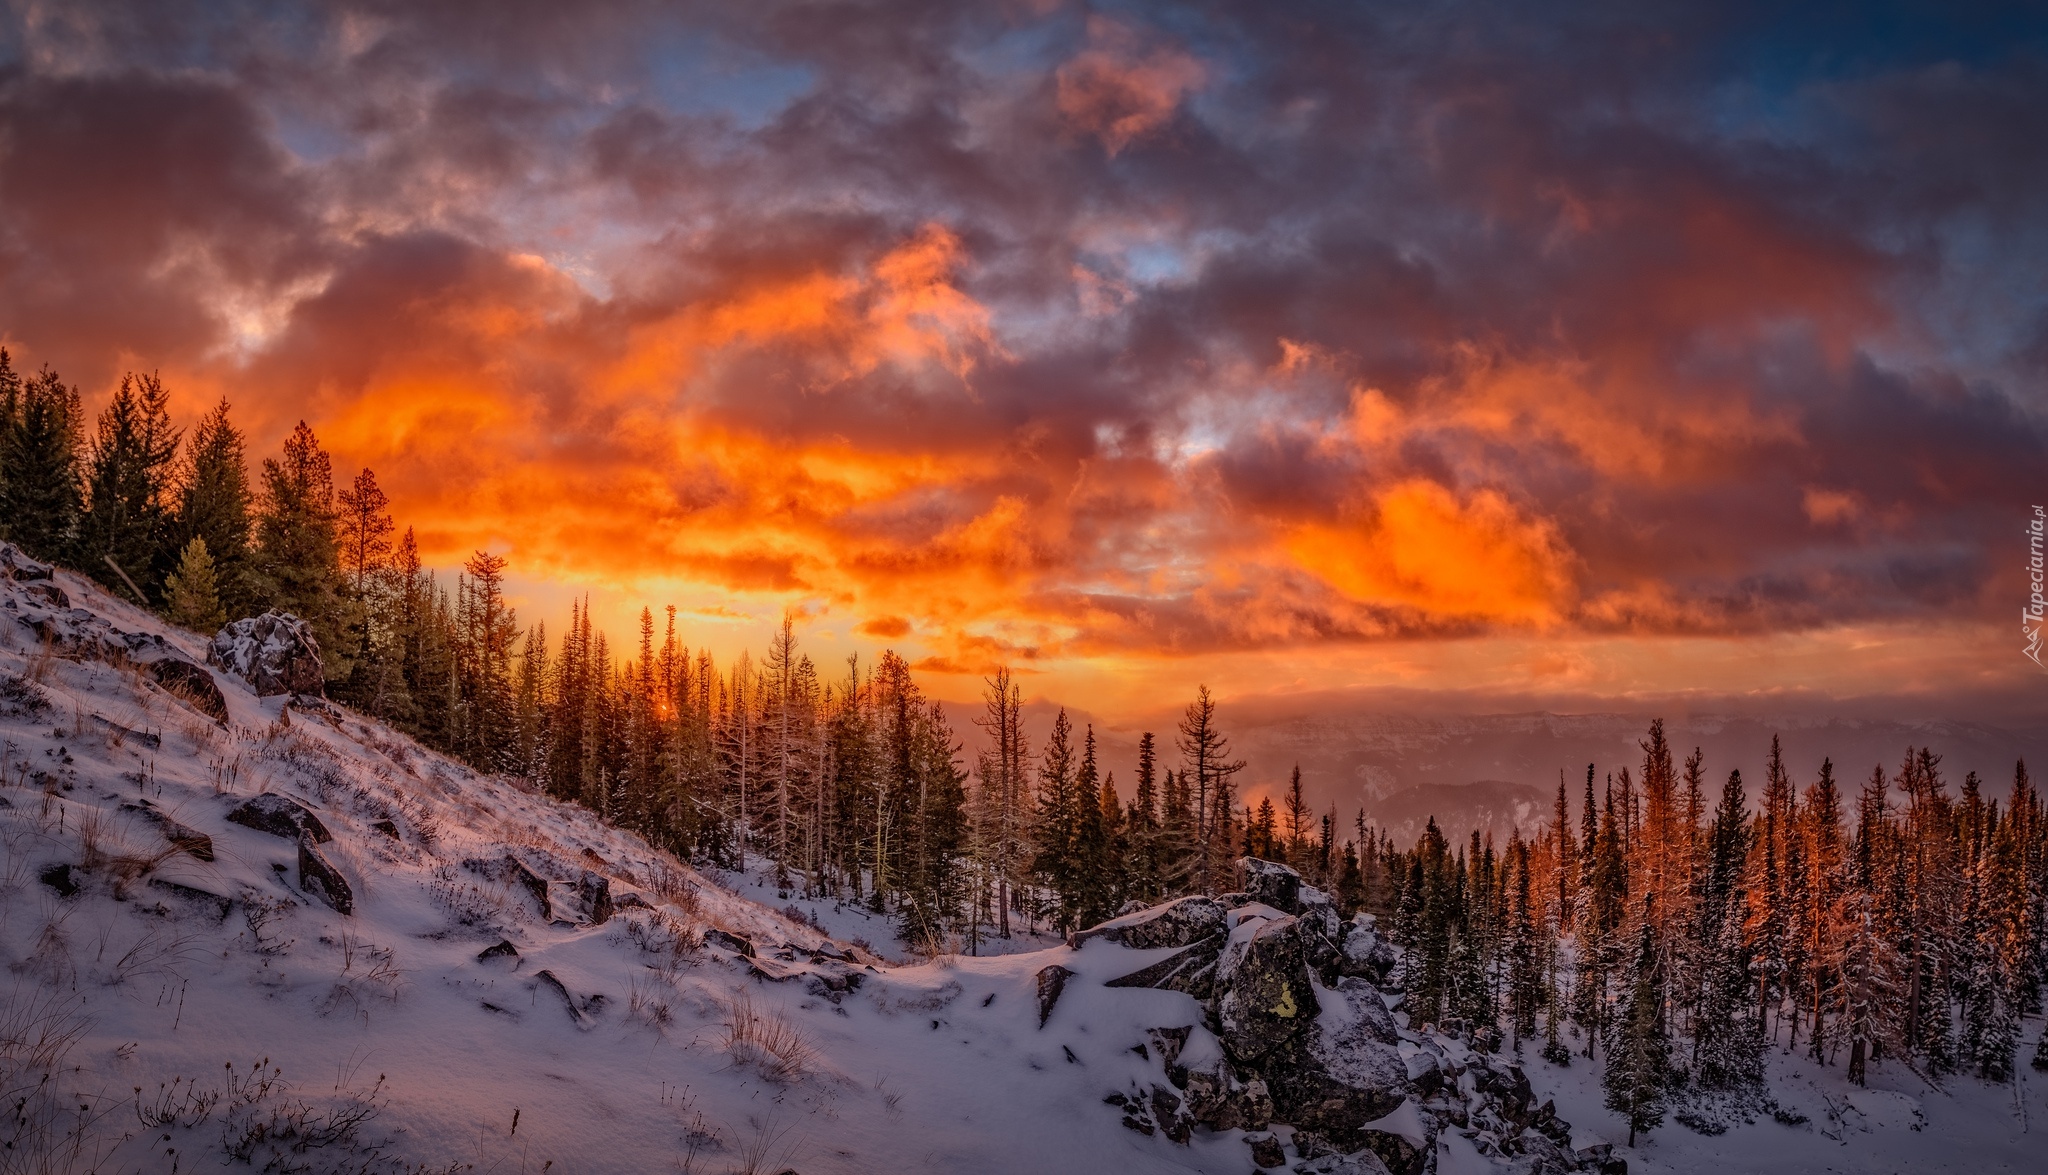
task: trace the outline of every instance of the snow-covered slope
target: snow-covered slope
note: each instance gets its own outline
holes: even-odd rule
[[[202,660],[203,644],[61,572],[46,583],[0,579],[0,1081],[0,1171],[191,1171],[241,1159],[266,1170],[578,1172],[1244,1172],[1252,1168],[1244,1132],[1196,1130],[1186,1144],[1128,1129],[1105,1095],[1164,1081],[1160,1057],[1135,1049],[1153,1028],[1202,1022],[1195,999],[1175,991],[1100,986],[1156,956],[1102,943],[898,966],[707,879],[582,811],[471,771],[338,708],[258,698],[237,679],[218,673],[225,723],[162,685],[150,659]],[[1634,1170],[2017,1169],[2031,1148],[2011,1092],[1959,1082],[1951,1093],[1861,1091],[1831,1120],[1832,1085],[1780,1095],[1815,1119],[1803,1128],[1764,1121],[1707,1139],[1670,1126],[1628,1155]],[[1590,1071],[1529,1064],[1539,1101],[1554,1093],[1579,1145],[1619,1138]],[[228,818],[257,795],[284,797],[310,810],[331,838],[296,841]],[[1432,1167],[1501,1170],[1447,1130]],[[1037,975],[1054,962],[1074,975],[1042,1025]],[[348,889],[345,915],[307,878],[325,863]],[[850,940],[866,922],[856,911],[805,911]],[[616,912],[595,922],[587,901],[599,879]],[[782,902],[749,878],[734,887]],[[894,954],[879,920],[867,936]]]
[[[0,581],[0,940],[3,1092],[34,1095],[41,1061],[61,1060],[53,1084],[4,1130],[67,1151],[50,1170],[192,1170],[238,1151],[285,1169],[404,1169],[409,1164],[552,1172],[1226,1170],[1245,1169],[1245,1144],[1229,1136],[1199,1136],[1188,1148],[1125,1130],[1103,1093],[1130,1084],[1145,1027],[1195,1019],[1192,1000],[1175,992],[1125,992],[1039,1029],[1030,954],[893,967],[716,885],[584,812],[476,773],[337,708],[258,698],[233,677],[217,673],[229,720],[217,723],[134,667],[62,652],[70,636],[96,627],[161,635],[173,653],[200,661],[202,644],[60,571],[54,583],[74,609],[57,608],[46,585]],[[333,838],[314,846],[352,890],[352,914],[333,911],[303,884],[298,843],[227,820],[239,803],[268,792],[312,809]],[[600,926],[549,924],[520,879],[498,864],[509,855],[543,878],[572,884],[585,869],[606,877],[619,911]],[[518,955],[478,959],[503,939]],[[757,952],[753,962],[723,944],[742,939]]]

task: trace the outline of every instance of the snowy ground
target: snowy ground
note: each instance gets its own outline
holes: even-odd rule
[[[292,712],[221,677],[232,717],[225,730],[130,669],[50,657],[0,611],[0,1095],[23,1108],[0,1127],[59,1153],[47,1170],[157,1172],[214,1169],[228,1156],[274,1170],[586,1172],[1248,1172],[1243,1138],[1199,1131],[1188,1148],[1126,1130],[1104,1094],[1159,1077],[1156,1063],[1130,1051],[1150,1027],[1200,1023],[1188,996],[1077,983],[1039,1026],[1033,976],[1054,959],[1090,980],[1124,973],[1143,961],[1105,943],[1078,952],[1021,937],[1003,946],[1052,950],[902,964],[885,921],[855,906],[782,897],[758,870],[715,884],[573,808],[477,774],[345,713]],[[1634,1171],[2041,1170],[2022,1112],[2048,1122],[2038,1083],[2015,1093],[1959,1078],[1937,1092],[1897,1067],[1878,1068],[1866,1092],[1797,1060],[1779,1059],[1780,1099],[1813,1119],[1796,1128],[1765,1120],[1710,1139],[1669,1124],[1627,1153]],[[300,888],[296,844],[225,820],[233,805],[264,791],[303,800],[334,833],[325,851],[355,891],[355,913],[341,916]],[[645,902],[598,926],[549,925],[518,883],[493,881],[462,864],[510,855],[565,879],[591,868]],[[1622,1141],[1589,1066],[1555,1070],[1529,1056],[1529,1077],[1577,1128],[1575,1142]],[[163,630],[72,575],[58,578],[71,600],[125,630]],[[173,851],[158,820],[133,809],[142,802],[212,839],[212,861]],[[757,961],[701,939],[714,928],[751,940]],[[44,875],[67,864],[78,891],[66,897]],[[1485,1160],[1453,1150],[1438,1156],[1442,1172]],[[501,937],[517,947],[517,959],[479,960]],[[30,607],[20,586],[0,581],[0,602]],[[0,1174],[27,1169],[16,1152],[0,1151]],[[35,1074],[55,1061],[55,1083],[37,1092]],[[844,947],[857,938],[876,945],[881,958]],[[165,634],[197,658],[196,640]]]
[[[1901,1065],[1874,1065],[1866,1089],[1849,1084],[1839,1059],[1831,1069],[1774,1050],[1769,1059],[1770,1088],[1781,1108],[1809,1119],[1801,1125],[1783,1126],[1765,1113],[1718,1136],[1703,1136],[1671,1120],[1628,1148],[1625,1124],[1604,1109],[1598,1069],[1580,1057],[1566,1070],[1537,1059],[1535,1046],[1525,1048],[1525,1067],[1539,1098],[1555,1097],[1559,1115],[1575,1124],[1574,1145],[1606,1140],[1629,1160],[1631,1172],[1714,1173],[1738,1172],[1823,1173],[2039,1172],[2048,1169],[2048,1076],[2026,1068],[2042,1028],[2041,1019],[2026,1020],[2019,1075],[2014,1085],[1990,1085],[1970,1077],[1950,1077],[1935,1088]]]

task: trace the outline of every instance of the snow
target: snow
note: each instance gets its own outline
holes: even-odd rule
[[[698,874],[581,810],[470,770],[336,707],[290,708],[221,673],[231,724],[223,729],[130,669],[49,657],[3,609],[30,605],[0,576],[0,673],[34,679],[48,710],[0,706],[0,1021],[77,1029],[57,1083],[89,1110],[100,1170],[183,1171],[218,1163],[229,1127],[290,1102],[312,1116],[378,1106],[349,1144],[353,1169],[448,1168],[566,1173],[693,1171],[1230,1172],[1250,1169],[1242,1133],[1198,1130],[1187,1147],[1125,1129],[1104,1095],[1163,1080],[1159,1057],[1134,1051],[1149,1029],[1194,1025],[1180,1061],[1197,1069],[1222,1055],[1195,1001],[1182,993],[1100,986],[1172,951],[1136,952],[1097,940],[1070,951],[1048,935],[981,944],[984,954],[914,961],[896,947],[888,920],[856,904],[784,895],[758,861],[732,876]],[[1794,1128],[1766,1118],[1709,1138],[1669,1123],[1635,1145],[1601,1103],[1597,1069],[1581,1060],[1563,1071],[1534,1060],[1524,1062],[1534,1088],[1576,1126],[1575,1145],[1612,1141],[1634,1171],[2038,1170],[2026,1115],[2047,1119],[2033,1072],[2015,1090],[1957,1077],[1935,1091],[1898,1066],[1875,1066],[1867,1092],[1794,1056],[1773,1058],[1780,1102],[1812,1119]],[[354,890],[355,915],[339,915],[300,890],[297,843],[225,820],[232,806],[266,791],[307,805],[334,836],[319,848]],[[510,855],[555,884],[601,871],[621,908],[602,926],[548,925],[520,883],[463,866]],[[57,575],[74,604],[121,630],[157,633],[197,661],[204,647],[72,575]],[[142,1112],[193,1106],[184,1090],[244,1094],[265,1062],[290,1084],[289,1098],[234,1100],[144,1129]],[[121,807],[146,798],[163,816],[213,838],[212,862],[169,851],[159,820]],[[1053,961],[1075,972],[1043,1029],[1038,1025],[1035,976]],[[1453,1134],[1440,1143],[1436,1170],[1502,1171]],[[695,942],[713,927],[750,940],[757,958]],[[39,879],[47,867],[70,864],[83,889],[67,898]],[[1282,917],[1276,909],[1238,912],[1233,942]],[[1389,1116],[1395,1133],[1421,1132],[1411,1103]],[[517,957],[478,959],[502,938]]]
[[[1412,1098],[1405,1098],[1399,1107],[1381,1118],[1366,1124],[1364,1129],[1378,1130],[1404,1139],[1420,1150],[1427,1145],[1427,1133],[1416,1104]]]
[[[2038,1018],[2026,1020],[2016,1084],[1994,1085],[1969,1076],[1949,1076],[1936,1088],[1896,1063],[1870,1066],[1867,1089],[1848,1083],[1840,1057],[1832,1067],[1819,1067],[1803,1055],[1772,1051],[1768,1071],[1771,1093],[1783,1109],[1807,1116],[1808,1122],[1788,1127],[1761,1113],[1753,1123],[1735,1123],[1723,1134],[1705,1137],[1671,1120],[1628,1147],[1626,1124],[1604,1108],[1598,1069],[1579,1055],[1568,1070],[1537,1060],[1530,1046],[1523,1065],[1538,1099],[1555,1098],[1559,1116],[1573,1123],[1575,1148],[1610,1142],[1633,1174],[1716,1175],[1729,1171],[1899,1173],[2039,1172],[2046,1137],[2030,1133],[2033,1123],[2048,1122],[2048,1079],[2025,1066],[2043,1026]]]

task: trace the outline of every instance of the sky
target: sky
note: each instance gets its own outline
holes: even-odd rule
[[[578,596],[620,637],[643,605],[675,605],[685,641],[730,656],[792,611],[803,646],[825,665],[894,647],[938,696],[971,699],[995,665],[1014,666],[1030,694],[1117,720],[1171,711],[1206,681],[1228,702],[1392,689],[1410,697],[1589,706],[1689,697],[2039,720],[2048,674],[2026,657],[2027,523],[2048,496],[2048,16],[2029,6],[1847,4],[869,3],[2,3],[0,23],[0,344],[103,401],[125,370],[160,370],[185,422],[225,395],[262,456],[304,418],[348,477],[369,466],[437,567],[487,548],[509,557],[522,618],[559,625]]]

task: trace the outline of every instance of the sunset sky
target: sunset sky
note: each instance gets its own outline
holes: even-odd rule
[[[1385,686],[1449,697],[1616,699],[1693,695],[1899,705],[1948,716],[2040,714],[2048,675],[2022,654],[2027,521],[2048,496],[2048,26],[2039,9],[1831,4],[1804,18],[1775,5],[831,3],[98,4],[10,0],[0,31],[0,337],[21,369],[50,364],[98,404],[125,370],[160,369],[185,424],[224,394],[262,456],[303,416],[347,475],[371,466],[437,567],[485,547],[510,557],[523,618],[558,625],[583,592],[618,637],[643,605],[675,604],[691,645],[757,649],[785,607],[821,663],[895,647],[937,695],[969,699],[998,663],[1024,672],[1027,692],[1117,717],[1177,706],[1204,680],[1227,699]]]

